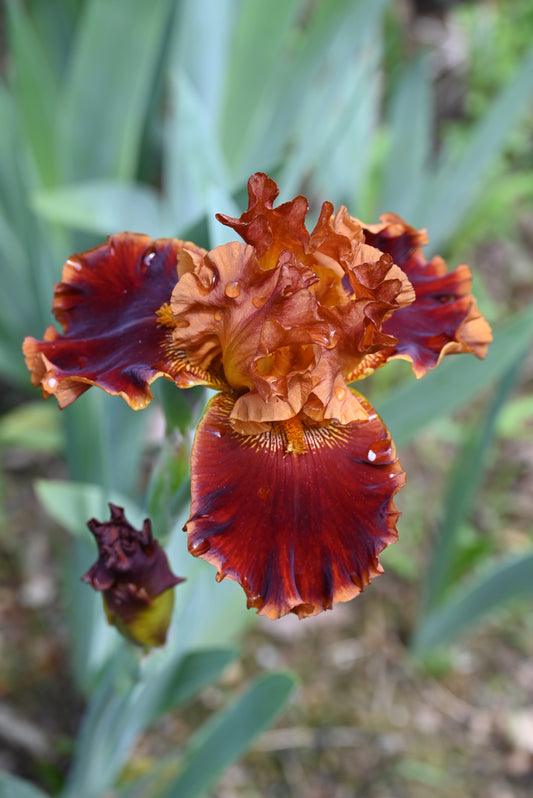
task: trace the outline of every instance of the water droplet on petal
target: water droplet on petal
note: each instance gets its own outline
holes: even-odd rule
[[[368,452],[367,456],[369,461],[376,464],[385,463],[390,463],[392,459],[392,442],[388,439],[378,441],[374,442]]]
[[[155,252],[153,251],[149,251],[144,257],[142,262],[142,266],[143,270],[150,266],[151,263],[155,257]]]
[[[345,387],[341,386],[337,386],[334,390],[336,398],[340,401],[344,400],[347,394],[347,391]]]
[[[228,282],[225,288],[225,294],[230,298],[235,298],[239,296],[240,292],[240,287],[238,281],[232,281]]]
[[[214,314],[214,317],[216,321],[219,321],[223,319],[222,313],[220,310],[216,310]]]
[[[261,499],[266,500],[268,497],[270,493],[271,488],[267,485],[264,485],[260,487],[258,491],[258,495]]]
[[[335,328],[328,333],[328,337],[326,345],[326,348],[330,349],[336,346],[340,338],[340,333]]]
[[[257,296],[252,299],[252,304],[258,309],[262,307],[266,302],[267,301],[267,297]]]
[[[48,387],[53,389],[54,388],[57,386],[58,382],[56,378],[52,377],[51,377],[47,380],[48,386]]]
[[[210,542],[206,539],[202,539],[197,541],[190,545],[189,549],[191,553],[195,556],[201,556],[207,552],[210,548]]]

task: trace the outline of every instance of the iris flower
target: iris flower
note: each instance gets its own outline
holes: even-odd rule
[[[241,583],[250,606],[273,619],[292,611],[302,619],[355,597],[382,570],[378,554],[397,538],[394,496],[406,481],[389,432],[370,403],[350,385],[397,357],[409,360],[417,378],[436,366],[445,354],[465,352],[484,357],[492,335],[471,294],[471,273],[464,264],[451,273],[439,256],[427,262],[422,249],[428,238],[391,213],[383,216],[379,224],[366,225],[325,201],[312,233],[304,226],[309,204],[303,195],[276,207],[277,184],[263,173],[256,173],[248,180],[249,206],[239,219],[216,216],[243,239],[206,251],[190,242],[128,233],[113,235],[107,243],[66,261],[61,282],[55,288],[53,311],[64,332],[48,327],[42,342],[28,337],[23,346],[33,383],[66,407],[93,384],[122,398],[134,409],[144,408],[152,398],[150,384],[162,375],[182,388],[203,384],[219,391],[208,405],[194,438],[191,467],[191,515],[186,527],[190,552],[216,565],[218,580],[228,577]]]

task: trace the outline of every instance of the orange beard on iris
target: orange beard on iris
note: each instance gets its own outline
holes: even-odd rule
[[[128,233],[113,237],[108,244],[68,261],[53,304],[64,334],[50,327],[44,341],[26,339],[25,352],[34,384],[40,384],[44,395],[55,393],[63,407],[93,383],[122,397],[135,408],[151,400],[149,385],[158,375],[174,381],[180,388],[202,383],[223,391],[212,400],[196,433],[191,462],[192,513],[186,525],[190,552],[216,565],[219,579],[228,577],[242,584],[251,606],[274,619],[292,611],[302,618],[354,597],[382,570],[377,556],[396,536],[397,511],[393,500],[405,478],[388,431],[368,402],[348,385],[394,357],[409,358],[418,377],[437,364],[443,354],[462,351],[484,356],[491,332],[470,294],[470,273],[465,265],[449,274],[440,258],[427,263],[421,250],[425,237],[391,214],[379,225],[367,226],[326,202],[311,234],[304,225],[308,202],[302,197],[274,208],[278,186],[264,174],[255,174],[249,181],[249,209],[238,219],[217,217],[244,238],[206,252],[188,241],[155,241]]]

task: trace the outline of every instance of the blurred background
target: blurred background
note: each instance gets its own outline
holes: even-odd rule
[[[249,680],[288,667],[301,683],[274,727],[258,736],[247,754],[227,761],[206,786],[168,794],[230,798],[411,798],[466,796],[521,798],[533,795],[533,392],[533,49],[533,6],[529,0],[150,0],[2,0],[0,15],[0,765],[0,798],[37,798],[44,795],[142,797],[163,795],[160,785],[146,780],[155,764],[170,761],[200,725]],[[86,719],[109,663],[116,633],[103,625],[99,600],[78,580],[96,554],[84,524],[111,492],[156,517],[155,533],[177,549],[186,545],[176,520],[186,504],[186,469],[196,402],[181,398],[170,451],[162,433],[167,385],[142,415],[92,390],[62,414],[31,387],[20,349],[24,335],[40,336],[51,321],[52,288],[68,255],[100,244],[108,234],[124,230],[189,239],[209,248],[228,240],[229,231],[214,220],[215,211],[238,216],[246,206],[246,180],[254,171],[266,171],[279,183],[282,201],[304,192],[311,202],[309,226],[326,198],[371,224],[388,210],[429,231],[429,254],[443,254],[451,268],[466,261],[474,272],[474,292],[496,335],[486,361],[452,357],[418,383],[406,363],[393,363],[360,386],[391,429],[409,480],[398,500],[400,541],[381,556],[387,572],[356,600],[302,623],[291,617],[274,622],[243,613],[244,597],[229,590],[223,622],[207,623],[218,596],[212,569],[188,577],[204,598],[180,602],[178,633],[191,649],[238,642],[238,652],[177,709],[175,697],[127,738],[106,782],[78,792],[73,787],[98,770]]]

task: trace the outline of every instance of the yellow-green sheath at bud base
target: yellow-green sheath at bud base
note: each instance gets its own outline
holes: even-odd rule
[[[98,545],[98,560],[81,579],[102,593],[105,613],[110,624],[114,625],[122,635],[132,642],[146,648],[160,646],[165,643],[174,603],[174,586],[185,580],[174,575],[170,569],[165,552],[157,541],[153,539],[150,520],[146,519],[141,530],[136,530],[125,517],[123,508],[110,504],[111,520],[103,523],[93,519],[87,524]]]

